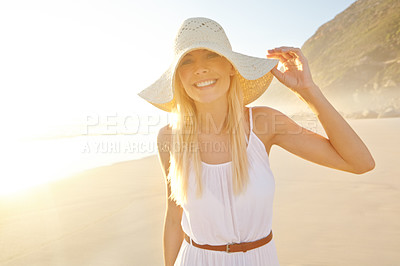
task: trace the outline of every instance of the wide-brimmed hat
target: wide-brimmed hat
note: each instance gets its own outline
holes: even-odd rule
[[[231,45],[222,27],[216,22],[210,19],[198,17],[186,19],[181,26],[175,39],[174,52],[174,58],[172,64],[156,82],[139,93],[138,95],[153,105],[165,111],[170,112],[176,104],[174,96],[174,83],[176,70],[182,57],[189,52],[198,49],[206,49],[217,53],[227,58],[237,71],[237,76],[243,91],[243,100],[245,105],[251,103],[263,94],[271,83],[273,76],[270,71],[278,64],[279,60],[274,59],[260,58],[249,56],[232,51]]]

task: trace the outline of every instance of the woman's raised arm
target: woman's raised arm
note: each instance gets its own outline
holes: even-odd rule
[[[277,111],[274,116],[276,128],[276,133],[273,138],[274,143],[303,158],[329,167],[354,173],[361,174],[371,170],[375,167],[375,162],[367,147],[356,133],[325,97],[317,85],[313,82],[307,60],[304,56],[299,48],[285,47],[281,47],[269,51],[268,58],[276,58],[280,60],[284,67],[284,72],[279,71],[276,67],[271,71],[277,79],[289,88],[304,101],[308,105],[318,118],[324,128],[327,135],[328,139],[320,135],[301,127],[285,115]]]

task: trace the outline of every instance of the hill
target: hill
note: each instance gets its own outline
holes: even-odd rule
[[[381,117],[400,116],[400,0],[358,0],[330,21],[319,27],[315,34],[308,39],[301,48],[308,59],[314,80],[324,94],[344,116],[357,118],[368,117]],[[288,94],[293,94],[275,80],[269,92],[263,95],[262,101],[268,104],[285,104],[291,106],[290,108],[299,112],[304,108],[299,106],[305,104]]]

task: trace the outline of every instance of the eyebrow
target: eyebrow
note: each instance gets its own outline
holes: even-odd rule
[[[215,52],[205,49],[201,49],[201,51],[208,51],[213,53]],[[188,53],[184,56],[192,56],[192,54],[190,53]]]

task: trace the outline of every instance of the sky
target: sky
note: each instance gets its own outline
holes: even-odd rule
[[[4,0],[0,2],[0,86],[2,94],[0,102],[3,119],[2,136],[15,138],[40,135],[46,133],[62,134],[65,125],[86,123],[89,116],[105,117],[109,115],[121,116],[134,113],[146,113],[159,114],[163,113],[140,98],[136,94],[154,82],[167,68],[172,59],[173,40],[178,29],[185,19],[191,17],[208,17],[221,24],[228,36],[234,51],[254,56],[265,57],[268,49],[280,46],[291,46],[300,47],[320,26],[333,18],[352,4],[355,0],[324,1],[320,0],[286,1],[217,1],[213,0],[193,1],[160,1],[84,0],[52,1],[38,0],[34,1]]]
[[[62,1],[52,0],[1,0],[0,5],[0,110],[2,114],[0,136],[0,145],[8,160],[0,168],[0,196],[65,176],[74,172],[117,161],[134,159],[129,156],[144,155],[142,151],[132,154],[100,152],[81,152],[90,139],[95,144],[120,143],[152,143],[140,137],[153,137],[158,128],[168,123],[167,114],[141,99],[137,94],[158,79],[168,67],[173,58],[173,41],[182,22],[189,17],[208,17],[218,22],[225,29],[234,51],[252,56],[265,57],[268,49],[281,46],[291,46],[300,47],[322,25],[350,6],[355,0],[325,1],[321,0],[285,1],[219,1],[213,0],[187,1],[69,0]],[[53,138],[67,135],[84,135],[76,138]],[[140,129],[150,132],[139,131],[136,135],[128,131]],[[117,127],[107,127],[115,121]],[[88,132],[89,125],[96,132]],[[84,136],[89,133],[90,138]],[[42,140],[30,141],[38,138]]]

